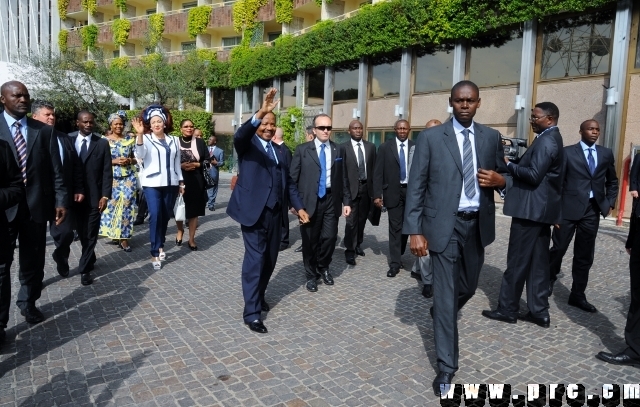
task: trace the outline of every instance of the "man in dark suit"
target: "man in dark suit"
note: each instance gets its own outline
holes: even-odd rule
[[[517,318],[534,323],[546,329],[550,324],[548,299],[549,293],[549,247],[551,235],[551,226],[562,221],[562,187],[564,179],[564,153],[562,138],[557,127],[559,111],[556,105],[550,102],[543,102],[536,105],[530,118],[531,126],[537,137],[521,158],[518,165],[505,159],[513,179],[513,185],[506,197],[503,213],[512,217],[507,257],[507,268],[503,276],[499,299],[498,308],[493,311],[487,310],[481,312],[487,318],[515,324]],[[520,300],[525,282],[527,286],[527,304],[530,311],[522,317],[518,315]]]
[[[305,141],[310,142],[308,141],[313,141],[315,138],[314,129],[313,131],[314,125],[310,125],[305,128]],[[302,242],[299,247],[297,247],[294,251],[298,253],[302,252],[303,249]]]
[[[206,192],[208,197],[207,206],[210,211],[215,211],[215,202],[217,197],[219,176],[219,168],[224,165],[224,152],[221,148],[217,147],[217,137],[214,135],[210,135],[208,142],[208,148],[210,159],[210,166],[208,170],[210,175],[216,183],[212,188],[208,188]],[[195,137],[195,130],[194,135]]]
[[[24,185],[21,172],[16,162],[10,145],[5,140],[0,140],[0,268],[4,268],[5,264],[12,262],[13,250],[9,234],[9,223],[6,215],[5,210],[17,204],[24,199]],[[10,289],[11,284],[9,272],[0,274],[0,298],[10,298],[11,294]],[[7,319],[0,322],[0,347],[5,340],[6,335],[5,330]]]
[[[549,294],[551,294],[561,267],[562,259],[575,233],[574,252],[572,270],[573,282],[568,304],[589,312],[597,312],[596,308],[587,301],[585,294],[590,269],[593,263],[595,244],[599,223],[599,215],[606,217],[614,207],[618,192],[618,179],[616,173],[614,157],[612,150],[595,144],[600,136],[600,128],[597,120],[587,120],[580,125],[581,142],[564,148],[565,158],[565,173],[562,202],[562,219],[558,228],[554,228],[552,236],[553,245],[550,251],[550,279]]]
[[[376,148],[374,144],[363,139],[363,124],[357,120],[353,120],[349,125],[349,134],[351,139],[341,145],[345,152],[344,166],[349,180],[351,198],[351,213],[346,219],[344,240],[345,248],[345,261],[351,265],[356,265],[355,255],[364,256],[365,254],[361,247],[364,230],[372,202],[373,192],[373,175],[376,159]]]
[[[17,300],[17,305],[28,323],[37,323],[44,320],[44,316],[35,306],[36,300],[40,298],[44,273],[47,221],[54,221],[59,224],[63,222],[66,212],[65,205],[67,200],[59,149],[54,129],[26,116],[30,108],[30,96],[24,84],[14,81],[3,84],[0,90],[0,100],[4,105],[4,111],[0,116],[0,138],[8,143],[22,174],[26,192],[20,203],[5,210],[9,226],[9,240],[11,249],[15,249],[16,240],[19,239],[19,277],[21,284]],[[9,317],[10,295],[9,275],[13,255],[0,269],[0,279],[2,286],[0,293],[0,326],[6,326]]]
[[[375,165],[373,191],[374,204],[380,208],[384,207],[388,210],[389,269],[386,277],[395,277],[402,266],[401,257],[405,250],[408,236],[402,233],[405,208],[405,204],[408,181],[408,153],[414,144],[412,140],[406,141],[411,130],[408,120],[401,119],[396,122],[394,126],[396,137],[384,143],[379,147]]]
[[[283,128],[277,127],[272,140],[275,149],[279,149],[279,153],[283,155],[287,167],[290,167],[292,156],[292,151],[285,145],[283,137]],[[281,240],[279,250],[281,251],[286,250],[289,246],[289,236],[290,232],[289,221],[289,205],[287,201],[283,206],[282,225]],[[286,194],[284,198],[287,198]]]
[[[81,285],[92,285],[93,279],[90,273],[93,269],[96,261],[95,251],[99,230],[101,214],[106,207],[108,200],[111,199],[113,178],[112,174],[111,151],[108,141],[93,132],[95,121],[94,114],[85,110],[78,112],[76,123],[79,130],[69,134],[80,160],[84,181],[85,200],[76,203],[75,208],[76,225],[82,248],[82,255],[79,261],[78,270],[81,275]]]
[[[344,166],[344,151],[330,140],[332,125],[331,118],[324,113],[314,117],[313,122],[315,139],[297,146],[292,158],[291,169],[291,177],[297,185],[310,219],[308,224],[301,226],[303,253],[303,259],[307,281],[306,287],[309,292],[317,292],[317,282],[321,277],[326,286],[335,284],[329,269],[337,239],[338,227],[338,219],[342,213],[347,218],[351,211],[350,205],[351,201],[348,178]]]
[[[67,134],[57,131],[56,134],[58,141],[63,170],[64,185],[67,192],[66,213],[64,221],[58,225],[51,221],[48,229],[56,247],[51,258],[56,262],[58,274],[64,277],[69,277],[69,267],[68,260],[70,252],[70,247],[74,239],[74,222],[72,206],[74,202],[81,202],[84,198],[84,188],[82,167],[73,143]],[[56,120],[55,109],[53,105],[44,101],[33,101],[32,106],[32,118],[54,128]]]
[[[277,90],[273,87],[266,95],[261,108],[237,130],[234,136],[234,146],[238,156],[239,176],[227,207],[227,214],[241,225],[245,249],[242,271],[242,286],[245,305],[243,315],[244,322],[253,332],[264,333],[268,332],[261,319],[261,311],[269,311],[269,307],[265,300],[265,292],[277,260],[281,235],[283,206],[288,201],[297,211],[301,223],[305,223],[309,220],[295,185],[291,178],[283,155],[280,155],[271,143],[276,127],[276,118],[273,110],[278,104],[278,100],[274,100]],[[289,197],[285,201],[285,193]]]
[[[410,247],[413,254],[420,257],[430,254],[433,270],[434,305],[432,311],[437,362],[439,371],[433,383],[433,389],[436,396],[446,393],[453,377],[458,368],[458,339],[457,318],[458,312],[475,293],[484,259],[484,248],[495,240],[495,214],[494,189],[499,188],[503,194],[509,180],[499,132],[472,120],[481,102],[478,87],[471,81],[461,81],[452,88],[449,102],[453,109],[453,119],[442,125],[423,130],[417,141],[410,172],[403,232],[410,235]]]

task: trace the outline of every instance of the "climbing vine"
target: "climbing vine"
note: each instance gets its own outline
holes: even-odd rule
[[[191,38],[195,38],[198,34],[202,34],[206,31],[212,11],[212,7],[208,5],[203,5],[197,7],[191,8],[188,13],[188,19],[187,24],[188,28],[188,32]]]
[[[82,9],[88,11],[89,15],[93,15],[96,13],[97,9],[97,0],[81,0],[81,7]]]
[[[150,15],[149,20],[149,41],[151,46],[154,47],[161,41],[164,30],[164,13],[158,13]]]
[[[118,57],[111,60],[110,64],[110,68],[121,69],[127,68],[129,65],[129,58],[125,56],[121,57]]]
[[[67,13],[69,2],[69,0],[58,0],[58,4],[57,5],[59,16],[61,20],[65,20],[67,17]]]
[[[131,27],[131,22],[127,19],[115,19],[112,25],[113,39],[115,46],[120,46],[125,45],[128,38]]]
[[[61,53],[66,53],[68,50],[68,39],[69,31],[64,29],[63,29],[59,31],[58,36],[58,46]]]
[[[85,26],[80,29],[80,34],[82,41],[82,45],[83,49],[87,50],[91,50],[95,48],[95,45],[97,41],[98,35],[98,27],[93,24]]]
[[[281,24],[284,23],[290,23],[293,19],[293,0],[275,0],[276,22]]]
[[[115,0],[115,6],[119,8],[121,12],[125,12],[127,11],[127,7],[126,0]]]
[[[236,32],[242,32],[243,30],[253,28],[256,23],[256,18],[260,8],[267,4],[268,0],[238,0],[233,6],[233,27]]]
[[[304,113],[302,109],[297,107],[290,107],[284,112],[278,112],[276,116],[277,121],[277,125],[283,129],[283,139],[287,147],[293,151],[297,145],[304,141],[302,137],[305,131],[304,120]]]

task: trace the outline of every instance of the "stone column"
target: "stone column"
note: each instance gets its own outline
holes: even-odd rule
[[[516,138],[528,139],[530,132],[530,127],[529,118],[533,103],[533,95],[536,48],[537,28],[537,24],[535,20],[525,21],[524,25],[521,66],[521,72],[519,88],[519,93],[516,97],[515,103],[517,119],[517,125]]]

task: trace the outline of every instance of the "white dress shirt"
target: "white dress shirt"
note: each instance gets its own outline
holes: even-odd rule
[[[396,136],[395,139],[397,148],[398,156],[399,158],[401,154],[401,149],[400,144],[404,144],[404,146],[402,154],[404,154],[405,172],[405,178],[401,180],[400,181],[401,184],[407,184],[409,172],[408,171],[408,159],[409,147],[409,143],[408,139],[403,142],[401,142]]]
[[[356,157],[356,161],[358,165],[360,164],[358,160],[359,154],[358,148],[358,144],[360,144],[360,148],[361,148],[364,160],[365,176],[365,178],[367,173],[366,170],[366,154],[362,140],[361,141],[357,141],[353,139],[351,139],[351,143]]]
[[[321,146],[323,143],[326,147],[324,149],[325,153],[326,171],[326,189],[331,188],[331,154],[332,156],[331,150],[331,146],[329,141],[322,143],[315,137],[314,141],[319,159],[322,148]]]
[[[587,165],[588,167],[588,163],[589,149],[590,148],[592,149],[591,154],[593,156],[595,165],[594,168],[596,168],[598,164],[597,152],[595,143],[594,145],[590,147],[584,143],[583,141],[580,141],[580,145],[583,151]],[[593,191],[589,191],[589,198],[593,198]]]
[[[476,148],[475,143],[474,124],[472,122],[469,128],[469,140],[471,144],[473,161],[474,175],[474,182],[475,194],[472,198],[468,198],[465,193],[464,179],[461,190],[458,211],[478,211],[480,204],[480,191],[476,174],[478,170]],[[454,130],[460,153],[461,162],[463,158],[463,150],[464,136],[462,133],[465,127],[457,121],[454,116],[452,121]]]
[[[79,157],[80,157],[80,153],[82,145],[82,141],[86,139],[86,144],[87,152],[91,141],[91,136],[92,134],[85,136],[78,132],[75,142],[75,147]]]
[[[27,120],[26,116],[18,120],[17,120],[11,116],[5,111],[3,113],[6,122],[9,127],[10,133],[14,138],[16,133],[16,129],[13,124],[17,121],[21,122],[21,133],[26,143],[28,142],[27,135],[28,131],[27,130]]]

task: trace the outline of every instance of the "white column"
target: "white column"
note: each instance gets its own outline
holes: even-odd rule
[[[326,67],[325,70],[324,93],[324,99],[323,112],[330,115],[332,114],[332,108],[334,91],[335,81],[335,72],[333,67]]]
[[[212,96],[212,89],[208,86],[205,90],[205,111],[210,113],[213,111],[212,106],[212,101],[213,103]]]
[[[521,63],[521,72],[519,88],[519,92],[513,105],[516,109],[517,121],[517,125],[516,138],[528,139],[530,130],[529,118],[533,103],[533,92],[535,77],[534,78],[537,29],[537,24],[535,20],[531,20],[524,23]]]
[[[59,34],[61,27],[61,22],[60,17],[58,11],[56,2],[54,0],[51,5],[49,17],[50,33],[51,49],[59,52],[58,41]],[[43,4],[47,1],[43,0]]]
[[[606,122],[604,130],[604,136],[603,145],[612,149],[616,155],[620,145],[620,141],[623,118],[623,101],[622,99],[626,92],[626,74],[628,59],[628,52],[630,43],[632,20],[632,11],[633,5],[631,0],[619,0],[617,4],[615,22],[610,72],[611,72],[609,84],[610,88],[607,93],[607,111]]]
[[[454,51],[453,80],[452,85],[453,85],[460,81],[464,80],[465,76],[466,58],[467,52],[467,48],[466,43],[462,41],[458,41],[455,46]]]
[[[305,104],[307,91],[307,87],[306,72],[302,71],[298,71],[296,78],[296,107],[304,108]]]
[[[369,64],[366,58],[361,58],[359,62],[358,89],[358,97],[357,110],[359,113],[358,119],[362,122],[364,127],[366,128],[366,116],[368,93],[368,84],[369,68]]]
[[[10,57],[9,53],[10,45],[10,28],[9,7],[9,3],[5,1],[0,1],[0,61],[9,61]]]
[[[30,49],[29,52],[39,52],[41,46],[48,44],[48,32],[46,33],[45,40],[41,42],[41,39],[38,33],[41,20],[38,15],[38,11],[40,0],[28,0],[28,13],[27,17],[28,21],[28,45]],[[48,15],[44,16],[44,14],[42,20],[48,20]]]
[[[18,56],[18,60],[21,60],[24,55],[28,55],[31,51],[29,41],[29,0],[19,0],[18,3],[19,16],[18,19],[18,37],[17,46],[14,50]]]
[[[401,63],[400,90],[399,97],[399,109],[397,119],[404,119],[409,120],[410,101],[411,93],[411,66],[413,51],[407,48],[406,48],[402,50]]]

